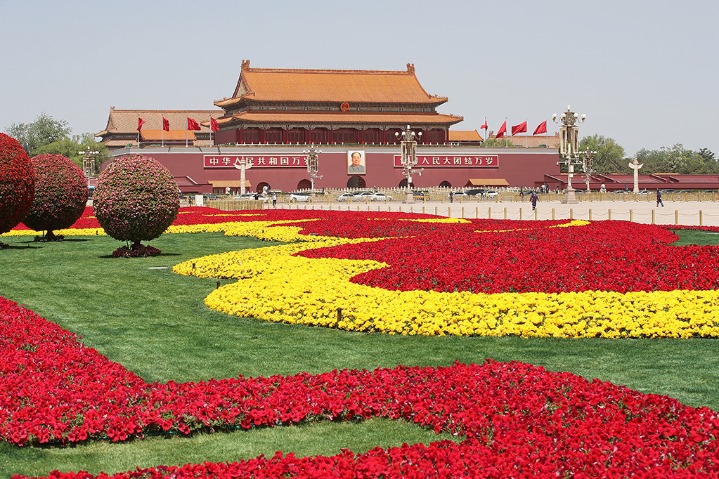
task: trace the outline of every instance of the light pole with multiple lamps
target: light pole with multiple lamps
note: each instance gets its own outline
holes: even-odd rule
[[[408,124],[406,128],[401,132],[395,132],[395,136],[401,139],[401,163],[403,168],[403,172],[407,181],[407,191],[404,203],[414,203],[414,197],[412,191],[412,174],[417,173],[421,176],[422,169],[413,169],[417,165],[416,148],[417,142],[416,138],[422,136],[422,132],[415,133]]]
[[[585,174],[585,180],[586,188],[587,192],[590,192],[590,178],[593,173],[593,167],[592,163],[595,156],[597,152],[592,150],[587,149],[580,151],[580,155],[582,160],[582,167]]]
[[[303,150],[303,153],[307,153],[307,170],[310,177],[311,185],[311,196],[314,197],[315,195],[315,179],[321,179],[323,175],[318,175],[318,170],[319,166],[318,161],[318,155],[322,151],[315,148],[313,143],[309,150]]]
[[[571,183],[571,180],[574,175],[574,169],[575,165],[583,165],[579,157],[578,144],[579,146],[578,135],[579,128],[576,124],[585,122],[586,114],[578,115],[572,111],[568,104],[567,110],[558,117],[556,113],[552,115],[552,120],[556,123],[560,125],[560,164],[567,164],[568,179],[567,184],[566,197],[563,202],[568,204],[577,203],[576,195]]]
[[[83,167],[82,167],[84,174],[88,181],[88,185],[89,187],[90,178],[94,177],[96,172],[96,163],[95,156],[100,152],[90,150],[89,146],[83,151],[77,153],[82,156]]]

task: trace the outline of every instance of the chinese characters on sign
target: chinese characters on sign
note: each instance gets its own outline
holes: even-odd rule
[[[450,155],[417,155],[417,167],[464,167],[499,168],[499,160],[498,155]],[[401,159],[401,155],[394,155],[394,168],[402,168]]]
[[[240,165],[243,160],[251,165],[255,168],[272,167],[306,168],[307,155],[289,155],[285,156],[275,155],[203,155],[203,168],[233,168],[237,165]]]

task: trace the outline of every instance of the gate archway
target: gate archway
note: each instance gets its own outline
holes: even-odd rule
[[[366,188],[366,184],[365,180],[362,176],[354,175],[348,179],[347,183],[347,187],[350,188]]]
[[[300,190],[307,190],[311,189],[312,185],[311,181],[307,179],[303,179],[298,182],[297,189]]]
[[[268,192],[271,189],[270,184],[266,182],[259,182],[256,188],[256,192],[262,194],[265,190],[265,188]]]

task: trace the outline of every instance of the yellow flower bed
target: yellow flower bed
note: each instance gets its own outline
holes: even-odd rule
[[[71,228],[69,229],[65,229],[53,230],[53,233],[57,236],[91,236],[104,235],[106,234],[102,228]],[[2,236],[37,236],[42,235],[43,231],[37,231],[30,229],[24,229],[22,230],[12,230],[1,235]]]
[[[215,290],[204,300],[208,307],[232,315],[286,323],[332,327],[352,331],[376,331],[391,334],[418,335],[460,335],[544,337],[606,337],[719,337],[719,291],[632,292],[628,293],[590,291],[561,293],[518,293],[478,294],[466,292],[444,293],[429,291],[393,291],[351,283],[350,279],[357,274],[389,265],[370,260],[312,259],[293,255],[302,250],[381,239],[345,239],[298,235],[299,227],[271,226],[269,222],[227,224],[227,234],[257,237],[277,241],[300,241],[300,243],[206,256],[179,264],[174,269],[176,273],[203,277],[232,278],[238,281]]]

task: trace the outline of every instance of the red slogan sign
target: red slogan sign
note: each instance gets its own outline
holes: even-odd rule
[[[417,155],[417,167],[461,167],[484,168],[499,168],[499,160],[498,155]],[[401,155],[394,155],[394,168],[400,168],[403,166],[401,162]]]
[[[307,155],[211,155],[203,155],[203,168],[234,168],[236,164],[239,166],[243,160],[249,164],[256,168],[268,167],[269,168],[282,167],[291,168],[295,167],[300,168],[306,168]]]

